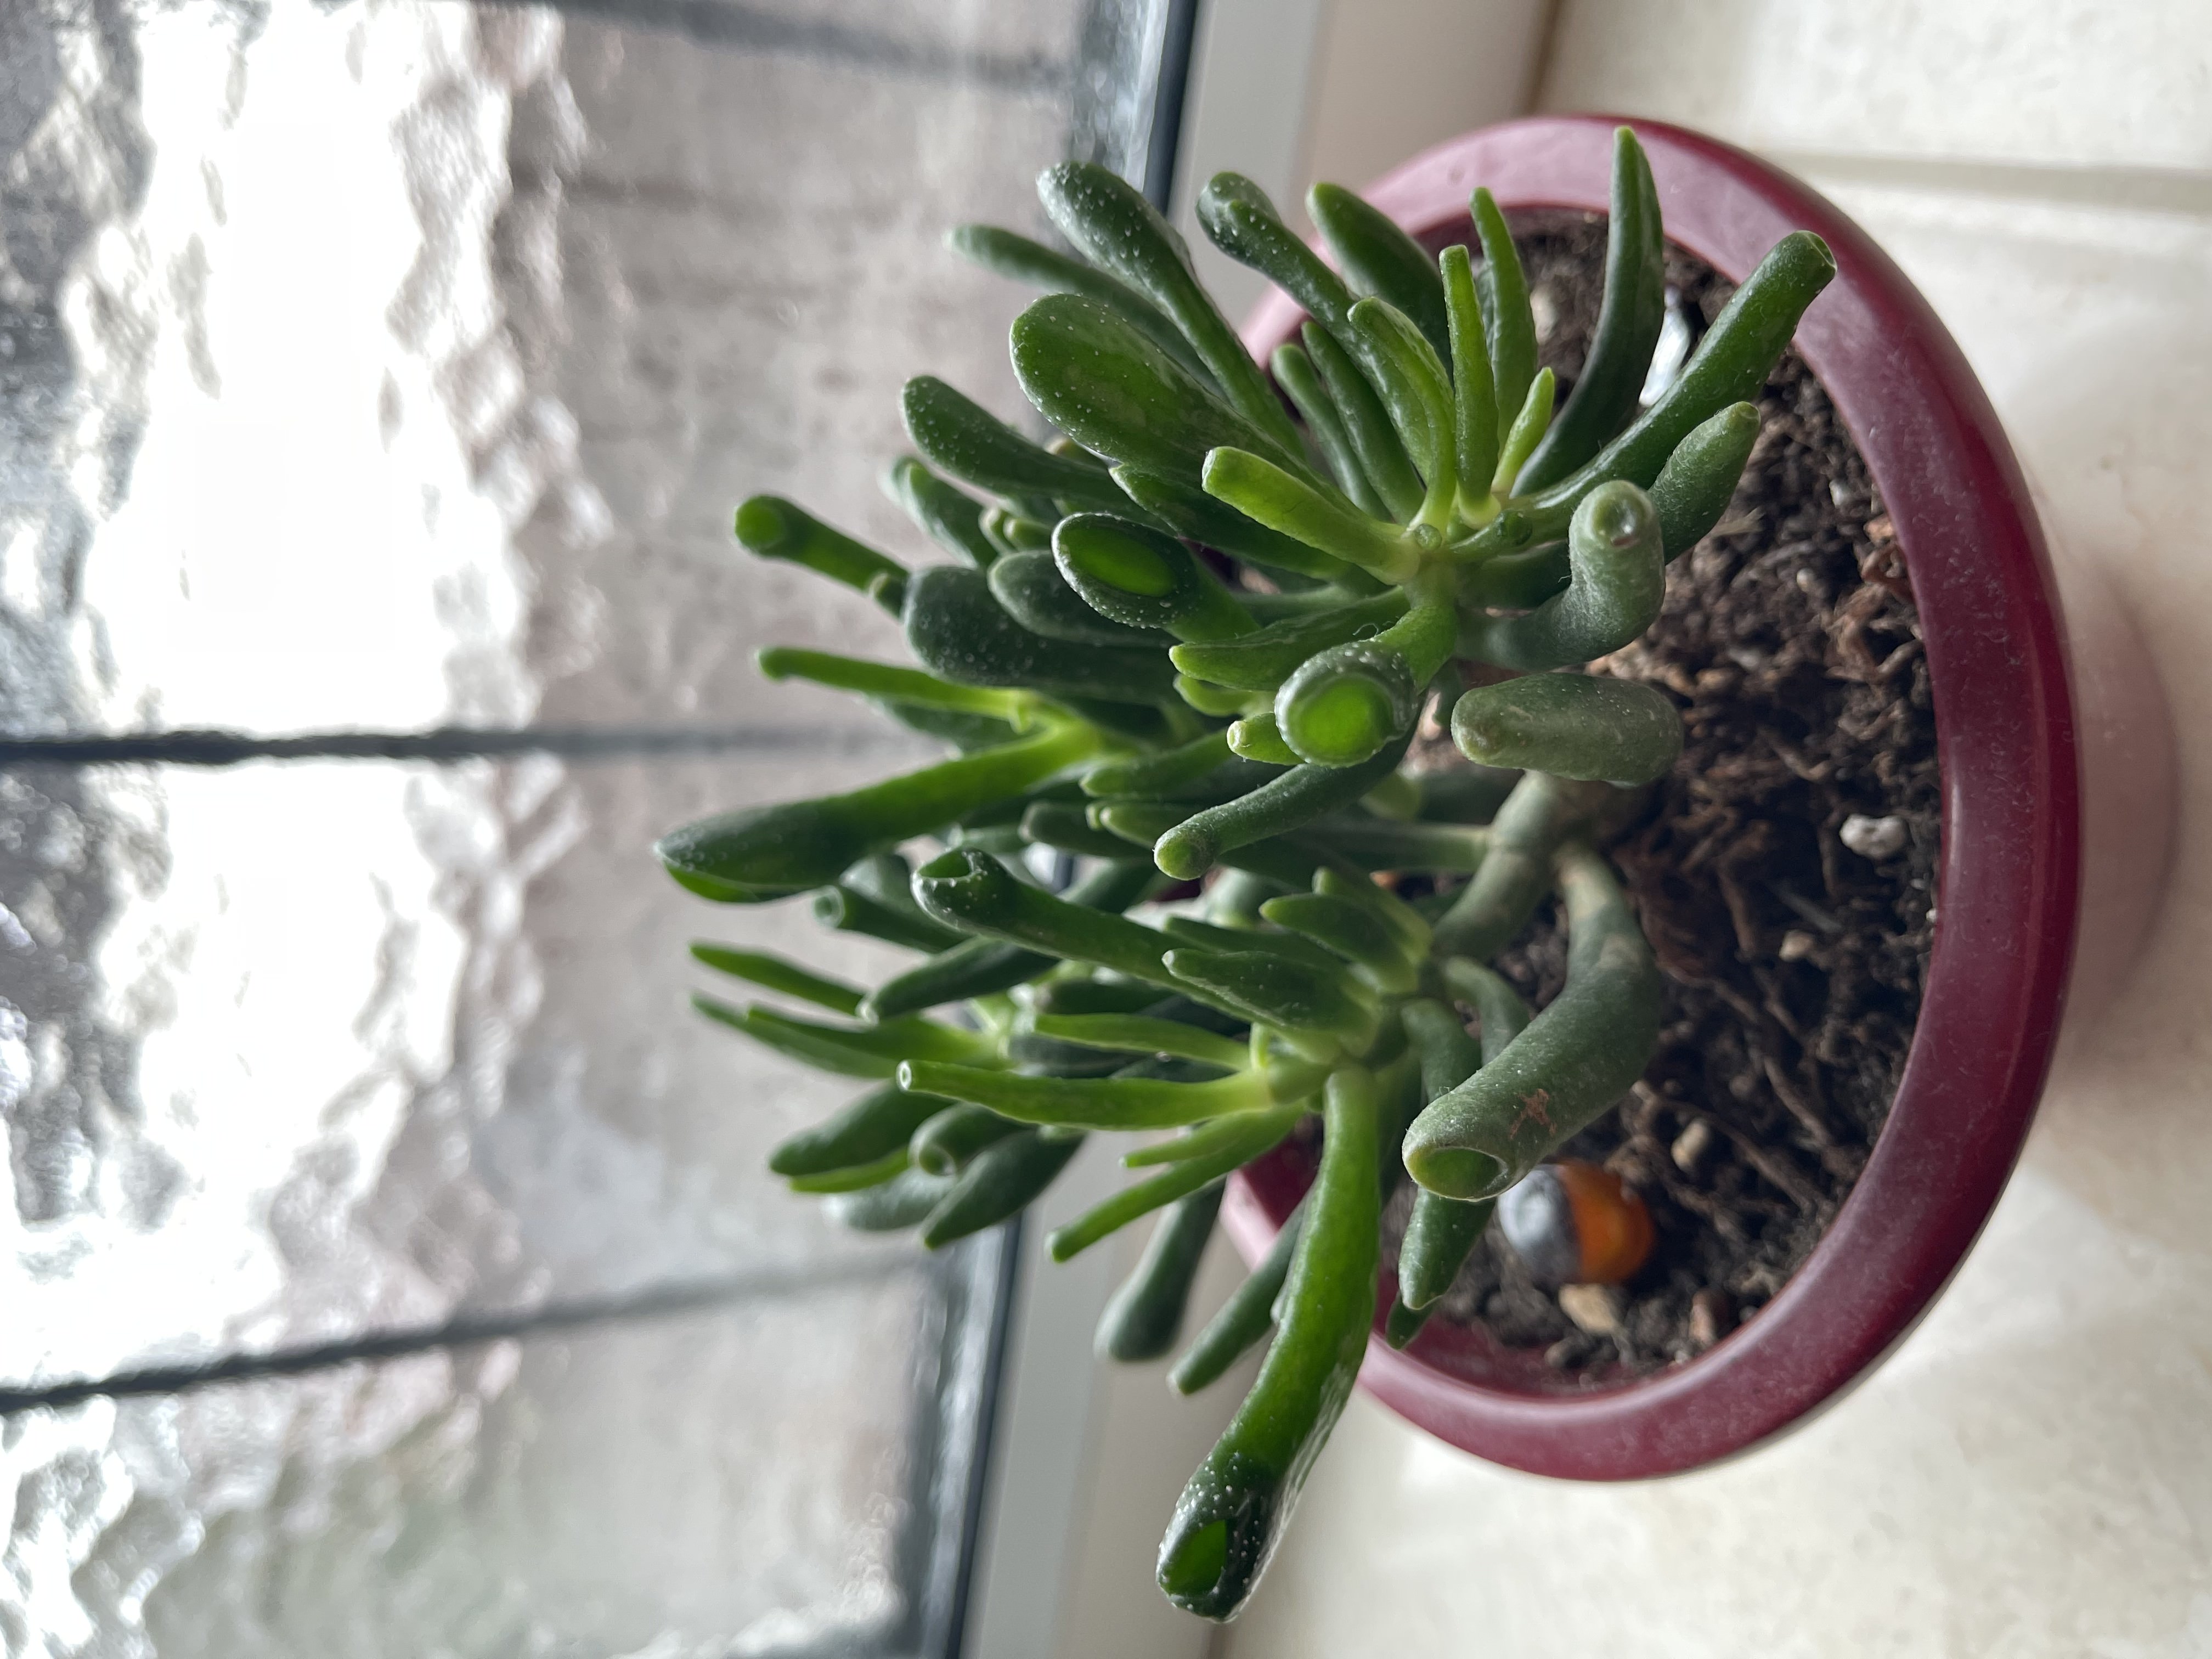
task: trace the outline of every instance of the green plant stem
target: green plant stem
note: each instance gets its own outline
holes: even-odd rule
[[[1484,856],[1470,880],[1435,927],[1435,950],[1439,956],[1485,960],[1493,956],[1521,932],[1550,885],[1553,854],[1586,823],[1609,793],[1605,786],[1563,781],[1544,773],[1528,772],[1508,798],[1488,830]]]

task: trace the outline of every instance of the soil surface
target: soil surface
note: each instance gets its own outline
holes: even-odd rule
[[[1644,637],[1592,671],[1646,681],[1667,692],[1686,720],[1686,753],[1639,817],[1608,845],[1669,982],[1660,1048],[1634,1092],[1565,1149],[1615,1170],[1650,1206],[1658,1241],[1649,1265],[1616,1295],[1570,1295],[1581,1324],[1528,1278],[1493,1228],[1438,1310],[1440,1319],[1486,1326],[1507,1345],[1541,1346],[1553,1366],[1591,1376],[1645,1372],[1692,1356],[1758,1312],[1809,1254],[1850,1190],[1884,1121],[1913,1031],[1935,915],[1940,803],[1932,706],[1910,583],[1863,460],[1819,383],[1794,353],[1783,359],[1760,399],[1765,429],[1733,505],[1711,537],[1671,568],[1663,614]],[[1556,216],[1520,229],[1547,363],[1566,386],[1578,369],[1598,307],[1604,224]],[[1496,964],[1538,1006],[1564,982],[1565,933],[1547,908]],[[1676,254],[1668,279],[1686,333],[1702,333],[1733,289],[1701,264]],[[1389,1207],[1385,1243],[1393,1254],[1412,1200],[1409,1182]],[[1455,753],[1438,732],[1426,745],[1439,764]]]

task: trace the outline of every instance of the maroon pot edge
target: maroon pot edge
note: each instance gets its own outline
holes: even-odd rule
[[[1863,451],[1892,520],[1917,594],[1934,695],[1943,800],[1937,920],[1922,1010],[1890,1117],[1855,1188],[1808,1260],[1756,1318],[1698,1358],[1650,1377],[1580,1393],[1519,1392],[1471,1382],[1423,1359],[1431,1332],[1401,1354],[1372,1336],[1360,1386],[1409,1421],[1474,1455],[1535,1474],[1583,1480],[1632,1480],[1685,1471],[1750,1449],[1834,1400],[1901,1341],[1956,1270],[1995,1206],[2031,1125],[2059,1028],[2080,905],[2081,809],[2075,711],[2050,560],[2024,479],[1991,405],[1947,329],[1891,259],[1837,208],[1801,182],[1734,146],[1663,123],[1631,120],[1650,159],[1669,238],[1736,281],[1788,230],[1813,229],[1836,253],[1838,277],[1808,312],[1796,341]],[[1465,222],[1472,188],[1486,184],[1503,207],[1606,210],[1615,118],[1536,117],[1475,131],[1425,152],[1372,185],[1367,198],[1418,236]],[[1237,1176],[1224,1220],[1246,1256],[1256,1260],[1304,1187],[1304,1174],[1279,1156]],[[1287,296],[1271,292],[1243,331],[1261,362],[1303,317]]]

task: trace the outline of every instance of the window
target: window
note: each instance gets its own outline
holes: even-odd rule
[[[1071,147],[1161,182],[1188,10],[1163,0],[606,0],[516,7],[353,3],[0,10],[0,1078],[12,1178],[0,1280],[0,1462],[14,1498],[0,1578],[0,1633],[10,1652],[948,1654],[956,1642],[1012,1258],[1003,1235],[927,1260],[907,1242],[843,1234],[765,1175],[765,1148],[841,1095],[690,1017],[684,944],[726,923],[661,878],[646,853],[657,831],[711,809],[833,787],[881,770],[901,740],[824,695],[762,691],[750,654],[771,639],[894,650],[889,623],[732,546],[729,509],[752,489],[785,491],[887,545],[912,540],[873,475],[899,447],[896,386],[926,369],[1019,414],[1000,341],[1020,295],[942,252],[944,229],[967,218],[1035,227],[1034,173]],[[823,941],[805,917],[769,911],[735,925],[836,971],[879,970],[883,947]]]

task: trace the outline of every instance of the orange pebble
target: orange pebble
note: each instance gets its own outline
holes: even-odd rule
[[[1502,1232],[1539,1283],[1553,1287],[1571,1283],[1620,1284],[1632,1278],[1648,1259],[1654,1243],[1654,1228],[1646,1206],[1616,1176],[1591,1163],[1569,1159],[1540,1166],[1499,1199],[1497,1217]]]

